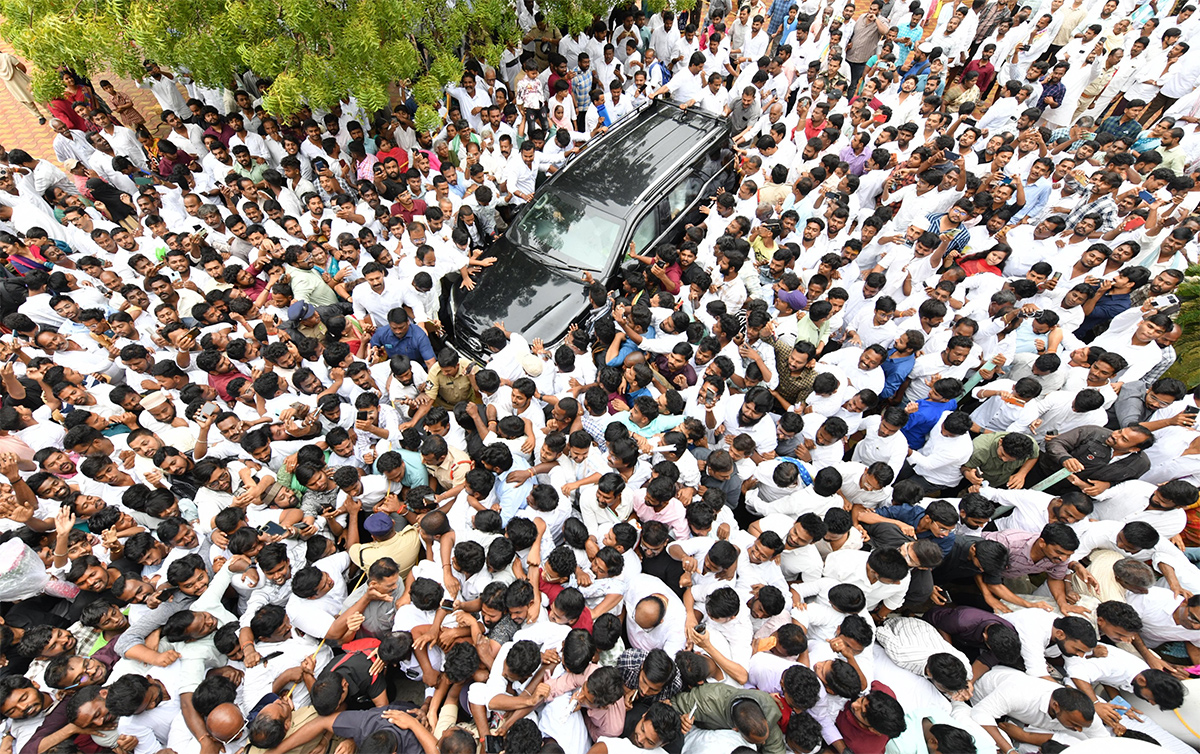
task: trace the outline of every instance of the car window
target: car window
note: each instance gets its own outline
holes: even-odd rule
[[[564,194],[548,192],[538,197],[518,221],[516,240],[552,258],[587,270],[602,271],[606,269],[622,226],[612,218],[593,211],[585,211],[583,207],[570,201]]]
[[[635,228],[631,238],[636,253],[642,254],[646,253],[650,245],[654,242],[657,237],[658,232],[656,220],[657,211],[651,210],[641,220]]]
[[[692,172],[666,196],[667,221],[672,222],[683,212],[688,208],[697,197],[703,185],[703,181],[696,173]]]

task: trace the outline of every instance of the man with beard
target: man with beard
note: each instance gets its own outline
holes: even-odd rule
[[[38,464],[40,470],[61,479],[74,479],[78,473],[77,465],[65,451],[51,447],[46,447],[36,451],[33,461]]]
[[[10,675],[0,679],[0,717],[9,720],[8,734],[12,737],[12,751],[21,751],[31,743],[40,748],[47,737],[55,733],[49,744],[56,745],[73,737],[76,733],[67,730],[66,704],[59,704],[52,712],[53,696],[42,691],[28,678],[20,675]]]
[[[198,435],[193,451],[193,458],[198,461],[202,459],[217,460],[232,459],[242,454],[240,444],[248,428],[246,423],[236,413],[224,411],[200,422]],[[214,424],[222,437],[218,442],[210,444],[209,437]]]
[[[77,655],[59,655],[48,663],[44,676],[47,686],[54,689],[69,690],[90,686],[103,686],[108,680],[111,669],[97,658]]]
[[[774,399],[770,391],[765,387],[757,386],[749,391],[739,400],[727,401],[723,419],[724,435],[729,438],[745,433],[754,439],[757,449],[755,460],[773,455],[777,444],[775,420],[767,416],[772,408]]]

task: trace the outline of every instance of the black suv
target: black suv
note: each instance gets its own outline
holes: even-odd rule
[[[444,301],[443,321],[452,323],[452,339],[462,352],[480,360],[487,357],[477,335],[497,321],[531,341],[539,337],[549,349],[562,341],[570,325],[584,318],[590,308],[582,274],[589,271],[595,279],[614,287],[631,241],[640,254],[662,242],[677,243],[687,226],[704,220],[698,208],[721,188],[729,188],[736,166],[728,121],[693,108],[684,111],[666,101],[654,101],[624,118],[543,183],[501,238],[487,250],[496,263],[477,274],[472,292],[455,285]]]

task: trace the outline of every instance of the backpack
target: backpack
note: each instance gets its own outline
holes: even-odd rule
[[[661,60],[657,60],[650,65],[652,69],[656,67],[661,69],[663,77],[663,85],[667,84],[672,78],[673,74]]]

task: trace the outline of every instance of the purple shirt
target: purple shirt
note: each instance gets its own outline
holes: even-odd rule
[[[1012,627],[1008,621],[990,612],[977,608],[965,606],[957,607],[937,606],[926,612],[924,619],[938,629],[954,638],[972,646],[984,647],[984,630],[993,625],[1004,625]]]
[[[1010,558],[1008,567],[1002,574],[1005,580],[1044,572],[1051,578],[1062,580],[1068,575],[1068,561],[1057,565],[1045,557],[1035,562],[1031,559],[1030,550],[1034,542],[1040,537],[1040,533],[1034,533],[1016,529],[983,533],[983,538],[1001,543],[1008,549]]]
[[[840,153],[839,158],[849,164],[849,174],[856,176],[861,176],[865,171],[865,163],[870,158],[871,150],[864,147],[861,154],[855,154],[851,146],[847,146]]]

